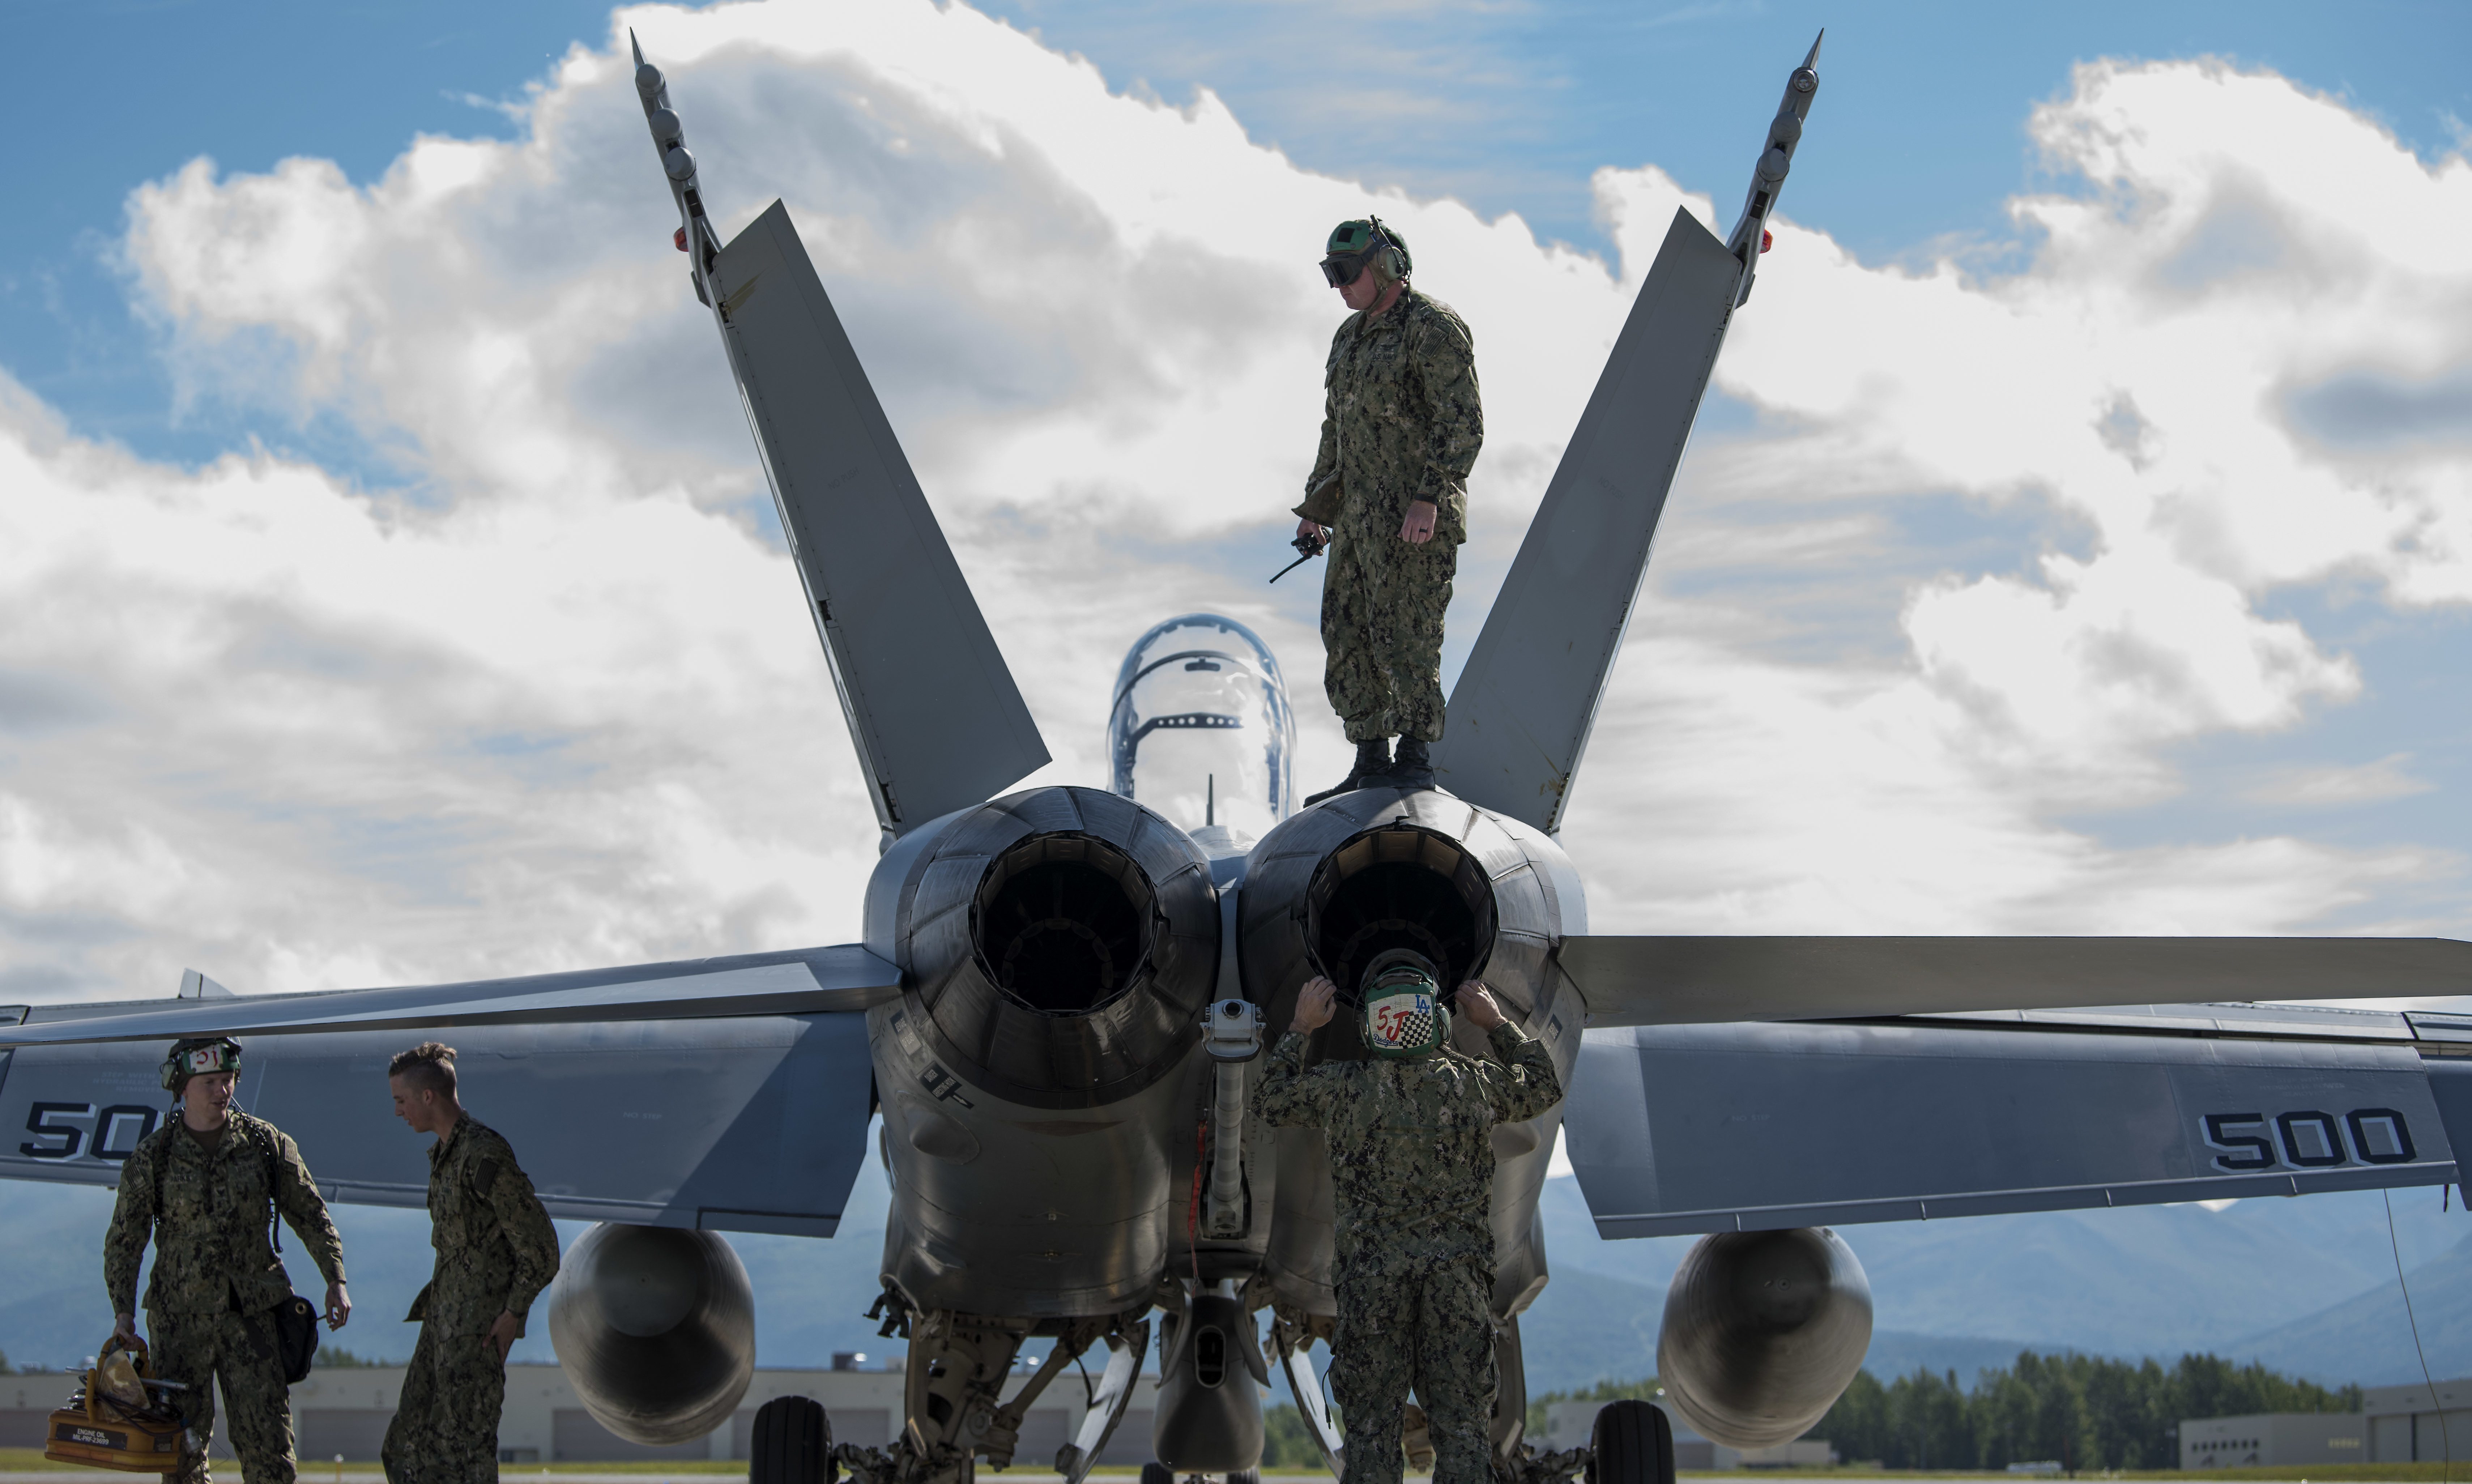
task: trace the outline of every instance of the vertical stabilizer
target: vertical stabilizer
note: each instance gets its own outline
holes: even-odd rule
[[[1630,617],[1657,523],[1732,311],[1744,265],[1686,212],[1679,209],[1447,705],[1445,735],[1433,753],[1438,785],[1460,797],[1552,833],[1560,827],[1570,781],[1584,751],[1605,680]]]
[[[943,813],[981,803],[1044,765],[1050,756],[783,205],[777,200],[721,251],[709,273],[729,360],[883,828],[893,836]]]

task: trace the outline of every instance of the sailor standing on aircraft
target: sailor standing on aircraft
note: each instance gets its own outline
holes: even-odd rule
[[[231,1106],[241,1068],[241,1047],[226,1037],[178,1040],[160,1068],[162,1084],[176,1098],[176,1117],[138,1142],[121,1168],[116,1204],[105,1245],[105,1276],[115,1318],[114,1339],[137,1339],[136,1288],[143,1254],[151,1237],[156,1250],[146,1304],[154,1376],[183,1385],[171,1403],[188,1426],[191,1448],[171,1484],[205,1484],[209,1474],[206,1451],[214,1431],[216,1380],[228,1406],[232,1445],[250,1484],[288,1484],[296,1477],[291,1411],[275,1310],[294,1297],[289,1276],[270,1243],[275,1213],[290,1225],[328,1284],[324,1314],[331,1329],[342,1329],[351,1308],[336,1227],[293,1140],[272,1124]]]
[[[1492,1127],[1539,1117],[1560,1099],[1562,1090],[1546,1048],[1509,1023],[1481,982],[1463,983],[1455,997],[1462,1013],[1486,1030],[1499,1065],[1449,1048],[1449,1019],[1430,962],[1409,950],[1377,955],[1364,977],[1363,1036],[1371,1059],[1304,1065],[1309,1034],[1330,1020],[1336,987],[1320,977],[1302,987],[1290,1029],[1272,1049],[1253,1108],[1270,1124],[1320,1127],[1325,1134],[1335,1202],[1333,1276],[1337,1308],[1329,1380],[1345,1427],[1343,1484],[1396,1484],[1402,1475],[1402,1417],[1412,1386],[1424,1408],[1435,1456],[1434,1484],[1491,1484],[1489,1431],[1496,1392],[1493,1323]]]
[[[1374,783],[1422,789],[1435,781],[1427,748],[1441,737],[1445,714],[1438,662],[1458,548],[1466,538],[1466,482],[1484,437],[1470,331],[1454,310],[1412,288],[1408,246],[1395,230],[1370,217],[1342,223],[1329,237],[1321,271],[1353,314],[1338,328],[1326,362],[1324,420],[1297,531],[1300,541],[1330,544],[1321,615],[1326,692],[1358,753],[1346,778],[1307,804]]]
[[[380,1455],[391,1484],[493,1484],[497,1477],[497,1432],[503,1409],[506,1355],[524,1331],[529,1307],[559,1271],[559,1248],[555,1227],[507,1141],[461,1109],[453,1049],[431,1041],[392,1057],[388,1072],[395,1112],[416,1132],[439,1136],[431,1149],[428,1207],[433,1219],[434,1275],[406,1316],[422,1327]]]

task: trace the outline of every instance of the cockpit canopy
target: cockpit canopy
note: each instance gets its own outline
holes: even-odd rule
[[[1243,624],[1217,614],[1196,613],[1170,619],[1151,628],[1131,647],[1119,672],[1108,724],[1113,792],[1138,801],[1191,833],[1215,824],[1250,841],[1292,813],[1296,800],[1291,761],[1295,750],[1295,725],[1277,661],[1263,641]]]

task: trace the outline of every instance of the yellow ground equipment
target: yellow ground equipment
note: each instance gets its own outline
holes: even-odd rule
[[[144,1341],[123,1342],[114,1337],[65,1406],[51,1413],[46,1433],[45,1457],[50,1460],[124,1472],[170,1474],[178,1472],[188,1444],[187,1428],[167,1405],[167,1394],[185,1389],[178,1383],[153,1379]]]

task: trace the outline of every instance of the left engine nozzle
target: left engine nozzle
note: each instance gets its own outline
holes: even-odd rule
[[[1866,1277],[1847,1243],[1827,1228],[1797,1229],[1705,1236],[1688,1252],[1670,1286],[1658,1346],[1659,1378],[1668,1400],[1686,1422],[1714,1441],[1743,1449],[1766,1447],[1797,1439],[1822,1417],[1854,1378],[1867,1350],[1874,1316]]]
[[[936,1057],[976,1087],[1026,1106],[1059,1109],[1099,1106],[1138,1093],[1178,1062],[1199,1035],[1200,1013],[1216,983],[1219,922],[1207,858],[1191,838],[1162,816],[1120,795],[1089,789],[1056,787],[1024,790],[920,828],[889,850],[870,881],[866,913],[868,946],[900,966]]]
[[[550,1295],[550,1334],[561,1366],[590,1414],[617,1436],[647,1446],[667,1446],[703,1436],[730,1418],[751,1380],[755,1352],[751,1284],[735,1252],[718,1233],[602,1222],[588,1230],[564,1256]]]

